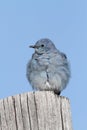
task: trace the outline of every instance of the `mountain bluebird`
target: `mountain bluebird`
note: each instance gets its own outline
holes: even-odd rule
[[[45,39],[41,39],[37,41],[35,45],[31,45],[30,47],[35,49],[35,51],[33,55],[32,56],[31,60],[28,62],[27,67],[27,78],[30,83],[34,89],[35,88],[37,90],[42,90],[53,91],[59,95],[63,89],[65,89],[68,82],[70,78],[70,69],[68,61],[66,55],[58,50],[55,46],[52,41],[46,38]]]

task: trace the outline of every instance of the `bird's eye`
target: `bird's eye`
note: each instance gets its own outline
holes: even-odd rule
[[[44,44],[42,44],[41,47],[44,47]]]

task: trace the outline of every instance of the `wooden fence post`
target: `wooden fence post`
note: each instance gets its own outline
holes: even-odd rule
[[[36,92],[32,92],[21,94],[15,96],[11,96],[7,98],[3,99],[0,100],[0,130],[72,130],[72,123],[71,119],[70,106],[69,99],[68,99],[64,97],[55,95],[53,92],[47,91],[38,91]]]

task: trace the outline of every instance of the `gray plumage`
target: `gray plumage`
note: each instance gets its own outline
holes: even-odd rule
[[[27,71],[26,73],[28,81],[29,81],[33,88],[37,89],[38,90],[47,90],[54,91],[59,94],[60,94],[63,89],[67,87],[66,86],[69,80],[70,76],[70,69],[68,61],[66,55],[58,50],[55,46],[51,40],[47,39],[42,39],[38,41],[37,41],[35,45],[29,47],[36,49],[35,50],[35,51],[33,55],[32,56],[31,60],[28,62],[27,67]]]

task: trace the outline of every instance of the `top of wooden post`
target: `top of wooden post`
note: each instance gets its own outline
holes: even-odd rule
[[[61,96],[56,95],[52,92],[48,91],[35,91],[37,92],[32,92],[21,94],[15,96],[11,96],[0,100],[0,130],[72,130],[71,114],[70,110],[70,106],[69,99],[66,98]]]

